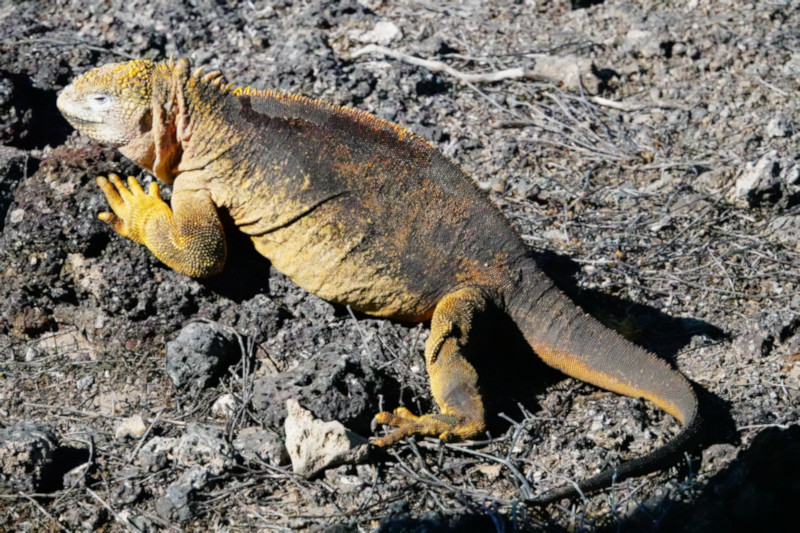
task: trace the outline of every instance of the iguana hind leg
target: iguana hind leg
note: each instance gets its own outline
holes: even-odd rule
[[[467,287],[446,295],[438,304],[431,320],[431,334],[426,345],[425,356],[433,396],[439,407],[441,413],[416,416],[401,406],[392,413],[383,412],[376,415],[375,422],[396,427],[392,433],[375,441],[378,446],[390,445],[410,435],[438,436],[445,441],[455,436],[462,439],[476,436],[485,429],[483,401],[478,390],[477,373],[465,356],[469,343],[469,337],[474,317],[486,308],[486,297],[481,289],[474,287]]]

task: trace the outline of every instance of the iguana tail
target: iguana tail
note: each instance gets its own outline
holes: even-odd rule
[[[697,397],[689,381],[679,372],[653,354],[627,340],[584,312],[565,296],[537,269],[526,269],[525,276],[514,296],[508,303],[510,314],[535,352],[546,364],[580,380],[611,391],[633,397],[643,397],[680,421],[683,427],[678,435],[661,447],[644,456],[625,462],[571,486],[549,492],[528,503],[544,504],[598,489],[627,478],[646,474],[675,462],[697,433],[700,424]]]

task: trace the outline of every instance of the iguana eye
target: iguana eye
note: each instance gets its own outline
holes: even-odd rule
[[[105,94],[96,93],[92,94],[86,95],[85,99],[91,108],[95,110],[102,110],[107,108],[111,106],[113,102],[110,96]]]

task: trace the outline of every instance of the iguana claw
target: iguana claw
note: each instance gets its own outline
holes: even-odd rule
[[[419,416],[412,414],[406,407],[398,407],[392,412],[382,412],[375,415],[372,424],[373,432],[379,423],[397,428],[387,435],[374,441],[375,445],[381,447],[391,445],[406,437],[414,435],[429,436],[437,436],[444,441],[451,440],[457,432],[465,426],[462,417],[444,414],[430,414]]]

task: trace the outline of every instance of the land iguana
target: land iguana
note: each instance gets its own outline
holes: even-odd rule
[[[648,399],[684,425],[677,436],[649,454],[604,471],[577,484],[581,491],[592,491],[628,477],[642,475],[675,461],[696,433],[699,423],[697,398],[689,381],[665,362],[602,325],[567,298],[537,266],[519,235],[466,173],[426,141],[399,126],[361,112],[286,93],[234,87],[218,72],[191,71],[187,60],[158,63],[138,60],[99,67],[76,78],[58,97],[58,108],[74,127],[91,138],[117,147],[121,153],[172,187],[171,207],[162,200],[155,182],[145,191],[135,178],[101,177],[96,180],[112,209],[98,216],[119,234],[146,246],[161,262],[190,277],[207,277],[219,272],[226,262],[226,240],[218,211],[226,210],[239,229],[250,237],[257,251],[304,289],[323,298],[375,316],[413,322],[430,320],[431,332],[424,351],[432,394],[441,412],[417,416],[403,408],[377,414],[374,421],[396,429],[373,443],[384,447],[412,435],[468,439],[485,431],[485,411],[475,368],[465,355],[474,319],[491,305],[508,314],[540,359],[565,374],[616,393]],[[575,486],[548,492],[534,502],[544,503],[579,494]]]

